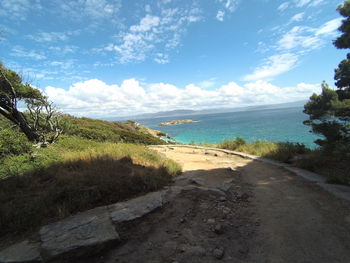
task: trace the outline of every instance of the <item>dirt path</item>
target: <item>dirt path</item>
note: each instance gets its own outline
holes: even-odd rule
[[[200,187],[183,192],[163,208],[130,225],[121,226],[118,230],[125,237],[125,243],[111,250],[100,258],[90,259],[94,262],[212,262],[220,261],[231,262],[350,262],[350,203],[334,197],[314,184],[280,168],[265,164],[218,152],[180,147],[168,148],[160,147],[156,149],[162,154],[177,161],[183,165],[184,174],[176,180],[174,184],[180,186],[192,185]],[[206,188],[219,189],[221,191],[212,191]]]

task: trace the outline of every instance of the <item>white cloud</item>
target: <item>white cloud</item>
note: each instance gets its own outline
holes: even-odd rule
[[[31,35],[27,35],[27,38],[31,39],[37,42],[53,42],[64,41],[68,40],[68,36],[66,33],[60,32],[42,32],[35,34]]]
[[[304,17],[305,13],[303,12],[301,13],[299,13],[293,16],[290,20],[290,22],[300,22]]]
[[[225,9],[226,9],[230,12],[234,12],[236,9],[238,5],[239,0],[220,0],[220,1],[223,5]]]
[[[156,16],[153,16],[148,14],[144,17],[143,17],[138,25],[134,25],[130,27],[130,31],[133,32],[144,32],[149,31],[153,28],[155,28],[159,25],[160,21],[160,18]]]
[[[46,87],[44,91],[54,103],[61,108],[63,112],[73,114],[78,116],[113,117],[129,115],[133,115],[141,113],[162,111],[172,109],[203,109],[233,107],[252,105],[277,103],[307,99],[314,92],[320,92],[320,85],[300,83],[294,87],[278,87],[268,82],[260,80],[253,82],[247,83],[241,86],[234,82],[230,82],[214,90],[209,90],[199,87],[194,84],[188,84],[183,88],[179,88],[174,85],[166,83],[158,83],[147,85],[143,85],[135,79],[124,80],[120,85],[113,84],[109,85],[102,81],[97,79],[92,79],[83,82],[79,82],[74,84],[67,90],[50,86]]]
[[[286,10],[289,6],[289,2],[285,2],[283,3],[280,5],[279,5],[277,9],[282,12],[282,11]]]
[[[233,13],[236,9],[238,5],[240,0],[218,0],[219,4],[220,2],[220,7],[216,14],[216,19],[221,22],[223,22],[226,15],[226,13]]]
[[[217,13],[216,18],[218,21],[223,22],[224,20],[225,12],[221,10],[220,9]]]
[[[306,5],[313,0],[294,0],[295,3],[297,7],[302,7]]]
[[[50,65],[51,66],[58,67],[62,69],[63,70],[65,70],[73,68],[75,61],[72,59],[67,59],[69,60],[59,61],[53,61],[49,63]]]
[[[59,1],[58,6],[62,14],[71,19],[81,20],[83,18],[87,18],[90,20],[96,20],[107,19],[109,20],[114,19],[117,14],[118,14],[121,7],[121,0],[80,0],[78,1]]]
[[[207,89],[212,87],[216,84],[215,79],[216,78],[210,78],[210,79],[202,81],[199,83],[198,84],[199,87],[203,89]]]
[[[337,18],[332,20],[331,20],[325,23],[319,28],[317,29],[315,34],[318,36],[326,35],[333,35],[337,30],[340,26],[341,24],[342,18]]]
[[[289,50],[297,48],[301,48],[309,50],[316,49],[320,47],[325,43],[324,38],[326,37],[335,35],[336,32],[341,23],[341,18],[337,18],[329,21],[325,23],[318,28],[313,28],[305,26],[295,26],[282,37],[278,42],[278,50]]]
[[[323,0],[294,0],[295,5],[300,8],[303,7],[309,6],[310,7],[315,7],[319,5],[325,1]]]
[[[274,55],[267,58],[260,66],[256,67],[252,74],[247,75],[243,77],[243,80],[248,81],[270,78],[281,74],[286,72],[290,70],[296,66],[298,60],[298,56],[294,54],[290,53],[283,53],[285,54]]]
[[[17,20],[25,20],[30,12],[30,11],[34,10],[38,10],[42,9],[42,7],[40,3],[40,0],[1,0],[0,3],[0,16],[5,16],[9,19]]]
[[[157,53],[155,59],[154,57],[154,61],[158,63],[159,64],[165,64],[169,63],[169,56],[166,54],[161,53]]]
[[[190,9],[170,8],[162,8],[158,15],[153,15],[147,14],[142,18],[141,18],[139,23],[129,27],[127,31],[120,33],[118,43],[114,44],[110,44],[104,49],[107,51],[114,51],[116,52],[119,63],[140,62],[146,60],[147,57],[155,55],[154,60],[158,63],[164,64],[169,62],[168,51],[179,46],[182,36],[186,31],[187,26],[192,23],[200,21],[200,10],[195,8]],[[154,52],[156,49],[157,53]]]
[[[41,60],[46,59],[46,56],[41,53],[38,52],[33,50],[26,50],[22,47],[20,46],[14,46],[11,51],[10,54],[11,55],[17,57],[29,58],[37,60]]]
[[[51,51],[57,52],[57,53],[65,55],[65,54],[74,53],[79,49],[77,46],[73,45],[65,45],[61,46],[50,46],[47,48]]]

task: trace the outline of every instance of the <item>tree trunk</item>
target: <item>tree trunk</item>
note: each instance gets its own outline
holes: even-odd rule
[[[12,109],[12,114],[10,114],[5,111],[1,110],[1,107],[0,109],[0,114],[12,122],[21,129],[21,131],[25,134],[29,141],[36,143],[39,141],[39,136],[32,130],[28,124],[27,120],[26,120],[21,112],[16,109]]]

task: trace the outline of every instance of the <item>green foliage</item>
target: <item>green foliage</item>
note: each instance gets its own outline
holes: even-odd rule
[[[27,83],[23,83],[22,77],[12,70],[8,69],[0,62],[0,69],[1,73],[0,82],[0,100],[8,105],[11,100],[16,100],[37,99],[41,99],[44,97],[39,90],[32,87]],[[13,91],[6,81],[6,79],[12,84]]]
[[[319,150],[314,150],[302,158],[296,161],[295,165],[301,168],[306,169],[319,174],[324,175],[327,179],[327,183],[332,183],[350,185],[350,168],[349,164],[350,162],[350,158],[341,154],[330,154],[326,152]]]
[[[163,132],[159,132],[158,131],[157,136],[162,137],[163,137],[167,136],[167,134]]]
[[[299,143],[283,142],[258,141],[255,141],[250,143],[246,142],[243,138],[237,137],[234,141],[226,140],[222,143],[217,146],[217,147],[230,150],[252,154],[269,158],[283,162],[291,162],[292,158],[298,155],[307,153],[307,152],[311,151],[305,147],[305,145]]]
[[[350,148],[345,147],[350,145],[350,129],[349,120],[350,114],[346,114],[346,110],[350,105],[350,101],[343,100],[339,100],[338,91],[330,89],[326,83],[322,83],[322,92],[320,95],[314,94],[311,96],[309,101],[304,107],[304,112],[309,115],[309,120],[303,122],[307,125],[311,126],[313,132],[317,134],[323,135],[324,139],[319,139],[314,141],[319,145],[328,151],[335,151],[350,152]]]
[[[31,150],[32,146],[24,135],[12,129],[1,129],[0,132],[0,164],[2,159],[11,155],[19,155],[25,153],[29,153]]]
[[[335,69],[335,74],[334,79],[336,80],[335,84],[338,89],[336,90],[331,89],[324,81],[322,84],[322,92],[320,95],[314,94],[311,96],[309,101],[304,107],[304,112],[309,115],[309,120],[305,121],[304,124],[311,126],[312,132],[323,136],[325,138],[316,140],[315,142],[328,152],[350,154],[350,53],[345,60],[341,61],[337,69]],[[343,4],[338,7],[338,12],[345,18],[338,30],[342,33],[334,42],[334,45],[338,48],[350,48],[350,1],[346,0]]]
[[[62,132],[60,125],[60,115],[46,98],[38,89],[34,88],[27,83],[23,83],[22,79],[16,72],[6,68],[1,62],[0,65],[0,114],[20,129],[31,142],[40,143],[51,143],[57,139]],[[19,102],[24,102],[28,110],[26,114],[25,114],[18,109]]]
[[[231,141],[232,140],[224,140],[219,146],[220,148],[227,149],[234,151],[238,149],[241,146],[246,144],[246,142],[243,138],[239,137],[236,137],[235,140]]]
[[[268,158],[282,162],[289,163],[295,166],[323,175],[327,178],[327,182],[332,183],[345,184],[350,185],[350,157],[343,154],[326,152],[319,149],[312,150],[305,147],[305,145],[299,143],[283,142],[258,141],[242,144],[238,147],[235,141],[230,141],[226,140],[221,144],[217,145],[218,148],[228,149],[251,154]]]
[[[97,120],[88,118],[77,118],[70,116],[65,116],[64,119],[67,123],[67,127],[66,134],[97,141],[102,142],[108,141],[109,142],[141,143],[139,144],[152,145],[165,144],[164,141],[150,134],[146,129],[142,129],[142,127],[135,127],[135,123],[130,121],[125,123],[115,122],[110,122],[101,120]]]
[[[345,18],[342,22],[342,24],[339,28],[339,31],[343,34],[337,38],[334,42],[334,44],[337,48],[341,49],[350,48],[350,18],[349,20],[350,12],[350,1],[346,0],[343,4],[338,7],[337,9],[341,16]]]
[[[34,229],[39,226],[81,211],[127,199],[151,191],[155,191],[170,183],[172,178],[181,172],[181,167],[171,160],[163,158],[155,152],[141,145],[120,143],[100,142],[66,135],[61,137],[56,143],[47,148],[35,149],[32,154],[13,155],[5,159],[0,168],[0,236],[8,234],[15,235]]]

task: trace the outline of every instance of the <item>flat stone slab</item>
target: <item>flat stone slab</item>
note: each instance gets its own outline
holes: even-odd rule
[[[33,243],[27,240],[24,241],[16,244],[15,244],[5,249],[0,252],[0,263],[15,263],[36,262],[42,262],[42,261],[39,250],[40,250],[40,244],[38,243]]]
[[[71,258],[89,255],[93,253],[96,253],[106,247],[110,242],[119,240],[120,238],[111,221],[106,207],[100,207],[72,216],[55,223],[45,226],[40,229],[40,235],[42,243],[41,252],[42,257],[46,260],[58,257],[61,258]]]
[[[141,217],[153,211],[158,208],[162,207],[164,202],[163,197],[165,193],[164,191],[157,191],[159,192],[154,192],[126,201],[107,206],[108,211],[113,222],[116,223],[131,221]]]

